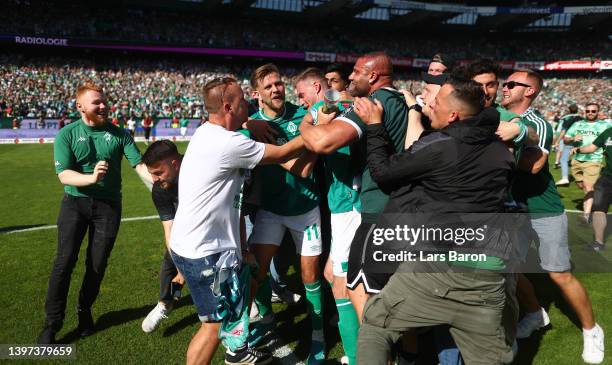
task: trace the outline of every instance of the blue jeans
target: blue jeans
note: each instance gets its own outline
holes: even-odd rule
[[[560,145],[562,146],[560,162],[561,168],[561,178],[568,179],[569,177],[569,166],[570,154],[572,149],[572,145],[564,145],[562,141],[560,141]]]
[[[434,334],[438,355],[439,365],[463,365],[462,357],[456,344],[454,340],[450,334],[448,324],[443,326],[438,326],[434,327]]]
[[[210,317],[214,314],[219,303],[218,298],[214,296],[213,290],[213,286],[215,275],[215,266],[221,254],[219,253],[196,259],[185,258],[172,251],[172,258],[176,266],[183,275],[191,293],[192,300],[197,309],[198,315],[201,322],[209,322],[213,321]]]

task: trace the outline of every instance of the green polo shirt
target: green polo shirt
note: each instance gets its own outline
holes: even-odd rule
[[[65,185],[64,190],[67,194],[78,197],[91,197],[100,199],[121,200],[121,160],[124,155],[133,167],[142,161],[140,152],[131,137],[121,129],[108,122],[99,127],[90,127],[80,119],[67,125],[58,132],[54,144],[54,158],[56,175],[65,170],[72,170],[84,174],[91,174],[98,161],[107,161],[109,165],[107,173],[100,182],[84,187],[77,187]]]

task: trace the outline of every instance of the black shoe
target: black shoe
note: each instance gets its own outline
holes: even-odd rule
[[[55,336],[56,332],[52,327],[47,325],[43,329],[39,335],[37,340],[37,344],[55,344],[56,342]]]
[[[589,251],[601,252],[601,251],[605,250],[605,245],[596,241],[594,241],[594,242],[585,246],[584,245],[584,250]]]
[[[78,329],[77,327],[78,334],[82,337],[86,337],[92,335],[94,332],[94,323],[92,315],[90,310],[85,310],[77,309],[78,321]]]
[[[253,349],[254,348],[245,348],[244,350],[240,350],[233,352],[227,349],[225,355],[225,364],[230,365],[262,365],[270,363],[272,360],[272,356],[270,353]]]

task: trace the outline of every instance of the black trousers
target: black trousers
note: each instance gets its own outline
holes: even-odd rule
[[[160,271],[160,301],[167,303],[171,303],[173,300],[173,294],[171,290],[171,285],[172,279],[179,273],[172,259],[170,254],[166,248]]]
[[[83,197],[76,197],[65,194],[63,198],[57,223],[58,227],[58,243],[56,255],[49,281],[45,305],[46,319],[46,324],[58,330],[62,327],[66,306],[72,272],[77,261],[81,245],[86,233],[88,233],[88,245],[86,253],[86,269],[79,295],[78,306],[80,310],[89,310],[97,297],[111,251],[114,245],[121,219],[121,202]]]

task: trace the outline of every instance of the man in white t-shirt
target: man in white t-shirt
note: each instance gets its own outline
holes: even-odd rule
[[[209,116],[209,121],[196,130],[183,158],[179,183],[179,203],[171,233],[170,244],[173,260],[187,282],[202,325],[190,343],[187,353],[187,364],[209,364],[219,344],[218,334],[221,324],[214,317],[219,301],[213,294],[214,268],[220,265],[220,258],[226,258],[228,253],[240,259],[247,254],[245,245],[242,251],[239,233],[241,190],[246,170],[261,164],[283,163],[301,153],[304,148],[302,138],[297,138],[282,146],[277,146],[256,142],[235,131],[247,120],[247,105],[240,87],[233,78],[220,78],[210,82],[203,88],[204,100]],[[249,348],[246,344],[234,351],[226,350],[225,364],[265,364],[271,360],[271,355]]]

